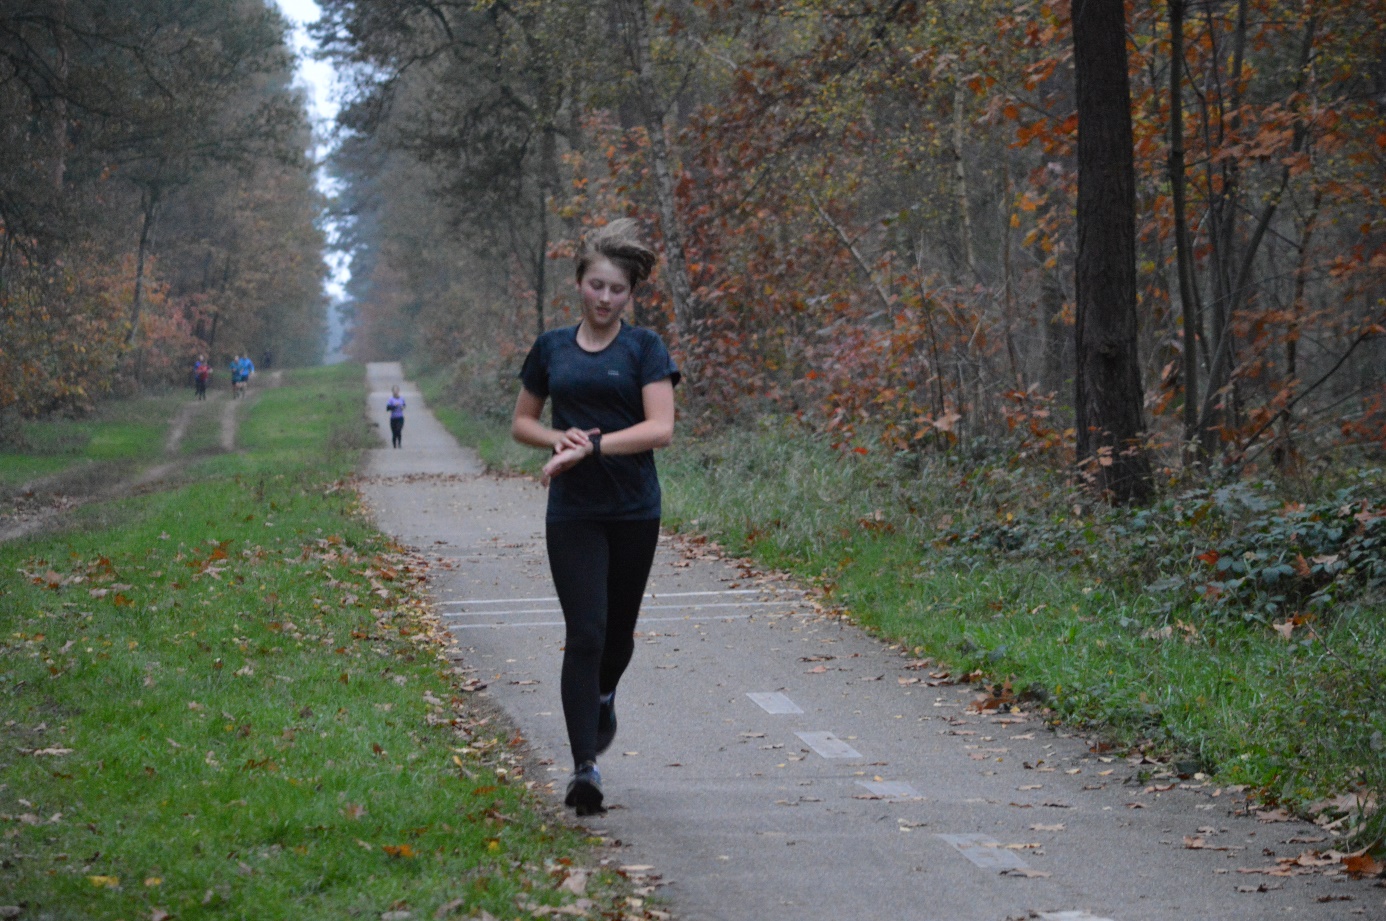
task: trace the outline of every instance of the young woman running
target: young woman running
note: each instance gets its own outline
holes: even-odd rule
[[[402,444],[402,433],[404,422],[404,412],[407,404],[402,397],[399,385],[392,388],[392,396],[385,405],[389,416],[393,448],[400,448]]]
[[[639,238],[635,220],[619,219],[587,236],[576,259],[576,277],[582,303],[582,321],[576,326],[552,330],[537,338],[520,372],[522,387],[513,415],[512,434],[518,442],[553,452],[543,471],[549,491],[546,521],[546,540],[551,572],[567,625],[560,694],[575,767],[565,800],[580,816],[601,813],[603,792],[595,758],[610,746],[616,731],[614,692],[634,650],[633,633],[658,538],[662,499],[652,451],[670,444],[675,423],[674,388],[681,376],[658,334],[621,321],[635,288],[649,276],[657,257]],[[552,428],[540,421],[544,402],[552,399]]]

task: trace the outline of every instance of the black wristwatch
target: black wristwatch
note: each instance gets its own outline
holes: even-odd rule
[[[588,437],[593,449],[592,456],[601,456],[601,439],[602,437],[600,433],[596,433]]]

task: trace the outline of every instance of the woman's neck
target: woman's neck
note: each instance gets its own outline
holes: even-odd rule
[[[594,352],[603,350],[612,343],[619,334],[623,323],[618,319],[608,330],[598,331],[592,328],[585,319],[579,323],[576,335],[577,342],[584,350]]]

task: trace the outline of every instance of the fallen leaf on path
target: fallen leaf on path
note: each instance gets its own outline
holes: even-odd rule
[[[1184,836],[1183,841],[1183,845],[1186,849],[1220,851],[1225,851],[1240,850],[1241,848],[1226,846],[1216,846],[1208,845],[1202,836]]]
[[[1343,858],[1342,862],[1347,873],[1355,878],[1382,876],[1386,868],[1382,863],[1365,854]]]
[[[1047,878],[1053,875],[1051,872],[1032,869],[1030,868],[1009,868],[1001,871],[1000,875],[1021,877],[1022,878]]]
[[[1066,825],[1061,822],[1056,824],[1034,824],[1029,826],[1030,830],[1052,832],[1062,831],[1066,830]]]
[[[1263,893],[1282,889],[1283,885],[1278,883],[1274,885],[1263,883],[1257,886],[1237,886],[1236,891],[1240,893]]]

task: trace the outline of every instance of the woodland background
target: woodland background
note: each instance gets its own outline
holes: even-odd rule
[[[327,0],[318,38],[357,79],[357,95],[340,118],[347,135],[333,166],[349,188],[340,206],[354,225],[355,354],[362,359],[408,356],[452,366],[475,408],[508,412],[513,370],[536,331],[572,321],[568,256],[584,227],[625,213],[643,218],[666,257],[635,318],[662,331],[688,372],[680,409],[695,428],[788,413],[853,452],[926,452],[963,444],[1020,458],[1072,462],[1076,142],[1073,59],[1068,2],[650,0],[466,2]],[[1125,7],[1135,168],[1138,349],[1144,423],[1157,471],[1174,478],[1182,457],[1197,471],[1300,473],[1351,452],[1376,453],[1386,437],[1381,334],[1386,305],[1386,6],[1342,0],[1172,0]]]
[[[322,355],[326,306],[322,292],[324,236],[318,225],[324,202],[315,188],[307,151],[312,140],[302,98],[292,87],[293,59],[286,44],[287,23],[267,0],[9,0],[0,7],[0,422],[0,435],[19,433],[18,418],[86,412],[103,395],[188,380],[193,360],[203,352],[221,374],[235,351],[295,364],[315,363]]]

